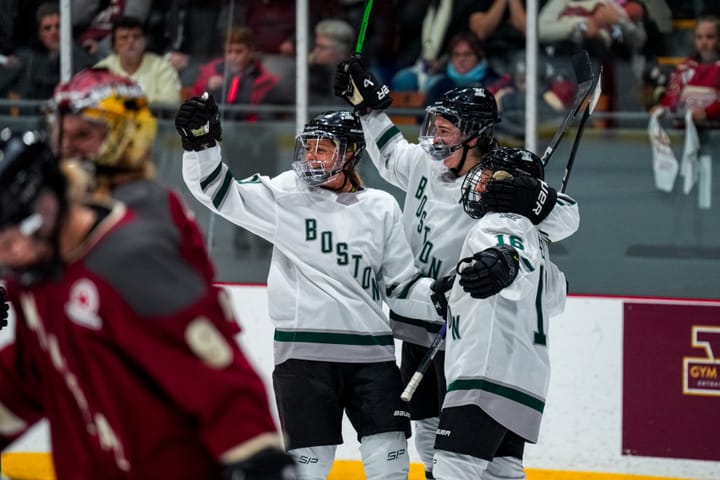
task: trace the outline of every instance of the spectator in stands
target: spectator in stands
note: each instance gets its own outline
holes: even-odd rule
[[[97,67],[104,67],[117,74],[131,78],[142,86],[150,102],[177,105],[180,101],[181,84],[177,72],[168,61],[156,54],[146,51],[145,32],[142,22],[134,17],[122,17],[115,22],[112,29],[112,44],[114,52],[97,63]]]
[[[501,137],[509,137],[522,140],[525,136],[526,67],[524,58],[517,58],[512,70],[511,83],[502,85],[495,93],[499,113],[503,121],[496,126],[496,136]],[[538,64],[537,117],[540,122],[564,115],[572,104],[577,88],[573,79],[562,72],[555,69],[551,63],[542,60]]]
[[[19,48],[18,54],[22,64],[22,72],[12,87],[12,93],[19,98],[30,99],[47,99],[52,97],[55,88],[60,82],[60,11],[57,3],[49,2],[40,5],[36,13],[37,27],[37,40],[31,48]],[[78,71],[95,63],[97,60],[78,44],[73,41],[72,50],[72,66],[74,71]]]
[[[227,37],[224,56],[211,61],[201,67],[199,76],[193,87],[193,95],[200,96],[206,91],[219,99],[221,104],[232,105],[257,105],[263,102],[268,93],[278,84],[278,78],[268,73],[255,55],[255,46],[253,33],[248,27],[236,27],[231,29]],[[257,113],[248,113],[230,114],[231,118],[255,121],[258,117]]]
[[[220,31],[221,8],[228,2],[221,0],[205,0],[201,2],[193,2],[189,0],[173,0],[169,2],[155,2],[151,10],[149,21],[146,25],[148,49],[165,57],[178,72],[186,96],[190,95],[201,65],[218,56],[221,52],[218,48],[222,41],[223,36]],[[226,25],[222,25],[224,35]]]
[[[483,48],[490,63],[496,68],[505,73],[512,73],[512,67],[518,57],[524,55],[526,40],[526,0],[482,0],[478,2],[477,11],[470,16],[469,25],[470,30],[483,42]],[[540,0],[537,8],[541,8],[547,0]]]
[[[147,18],[152,0],[71,0],[71,9],[73,16],[74,35],[91,54],[102,57],[112,53],[112,42],[111,35],[114,23],[126,16],[137,18],[143,25]]]
[[[603,66],[602,85],[603,94],[597,107],[599,111],[614,111],[614,100],[616,93],[616,68],[619,61],[632,63],[638,58],[647,37],[643,26],[644,8],[635,0],[549,0],[539,12],[538,25],[538,33],[539,41],[545,44],[545,50],[558,67],[562,64],[569,64],[571,54],[581,48],[588,51],[595,64],[599,64]],[[604,126],[611,126],[612,120],[604,121]],[[639,73],[636,84],[639,90]],[[598,120],[595,125],[601,126]]]
[[[695,51],[677,67],[671,76],[666,91],[660,100],[659,104],[652,108],[652,111],[663,108],[675,113],[683,113],[690,109],[695,123],[720,120],[720,18],[713,16],[701,16],[697,21],[695,29]]]
[[[448,91],[458,87],[469,87],[474,86],[486,88],[493,93],[503,86],[510,84],[511,80],[509,75],[500,76],[493,68],[488,61],[480,41],[470,30],[456,34],[450,41],[448,51],[449,59],[444,72],[437,78],[429,89],[425,101],[426,105],[431,105]]]
[[[472,13],[476,11],[476,0],[439,0],[435,2],[423,2],[415,1],[399,6],[398,15],[400,22],[399,33],[406,36],[398,38],[401,52],[406,43],[413,46],[413,35],[419,35],[418,55],[411,66],[401,67],[393,77],[391,83],[391,90],[399,92],[417,91],[426,92],[442,72],[447,60],[443,55],[447,50],[449,42],[453,35],[469,28],[468,21]],[[415,22],[421,9],[424,9],[419,32],[413,29],[409,22]],[[408,19],[404,19],[407,13]]]
[[[341,100],[336,97],[333,89],[335,74],[338,63],[348,59],[353,52],[356,38],[354,29],[345,21],[337,19],[325,19],[317,23],[314,29],[314,45],[309,57],[309,101],[316,105],[333,105],[340,104]]]

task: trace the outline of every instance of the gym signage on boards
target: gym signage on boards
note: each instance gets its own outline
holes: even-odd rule
[[[720,409],[720,304],[709,302],[660,302],[625,302],[623,306],[623,377],[622,454],[629,455],[706,460],[720,460],[720,423],[716,414]]]

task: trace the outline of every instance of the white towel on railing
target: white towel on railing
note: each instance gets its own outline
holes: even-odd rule
[[[692,111],[688,110],[685,115],[685,141],[683,154],[680,166],[680,174],[683,179],[683,193],[689,194],[698,179],[699,164],[698,155],[699,157],[700,143],[698,133],[692,118]]]
[[[655,186],[660,190],[667,192],[671,192],[679,169],[679,164],[671,148],[671,143],[666,131],[660,126],[659,117],[664,113],[664,109],[659,109],[651,114],[648,129],[649,138],[652,149],[652,163],[654,175]]]

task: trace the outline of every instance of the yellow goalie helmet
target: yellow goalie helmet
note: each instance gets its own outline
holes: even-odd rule
[[[149,109],[147,98],[140,85],[132,80],[115,74],[104,68],[90,68],[79,71],[67,82],[59,85],[56,89],[51,103],[52,109],[57,116],[56,121],[61,122],[62,115],[67,114],[79,115],[89,121],[107,124],[108,132],[104,142],[94,158],[90,159],[95,163],[98,174],[107,174],[138,171],[144,169],[157,133],[157,121]]]

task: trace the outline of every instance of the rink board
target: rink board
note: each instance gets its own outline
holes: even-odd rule
[[[720,374],[720,301],[712,301],[616,297],[570,296],[563,315],[551,319],[549,333],[552,370],[551,381],[538,444],[527,446],[524,461],[530,480],[673,479],[720,480],[720,461],[716,461],[717,449],[707,447],[720,445],[720,429],[714,415],[707,413],[720,411],[720,398],[717,378]],[[243,331],[238,339],[267,385],[271,386],[273,329],[268,319],[266,287],[226,285],[232,296]],[[19,478],[49,479],[49,444],[46,426],[41,424],[11,446],[3,456],[3,472]],[[358,444],[349,422],[345,418],[343,429],[344,444],[338,446],[332,479],[363,479]],[[420,460],[411,438],[408,449],[412,466],[410,479],[423,478]]]

